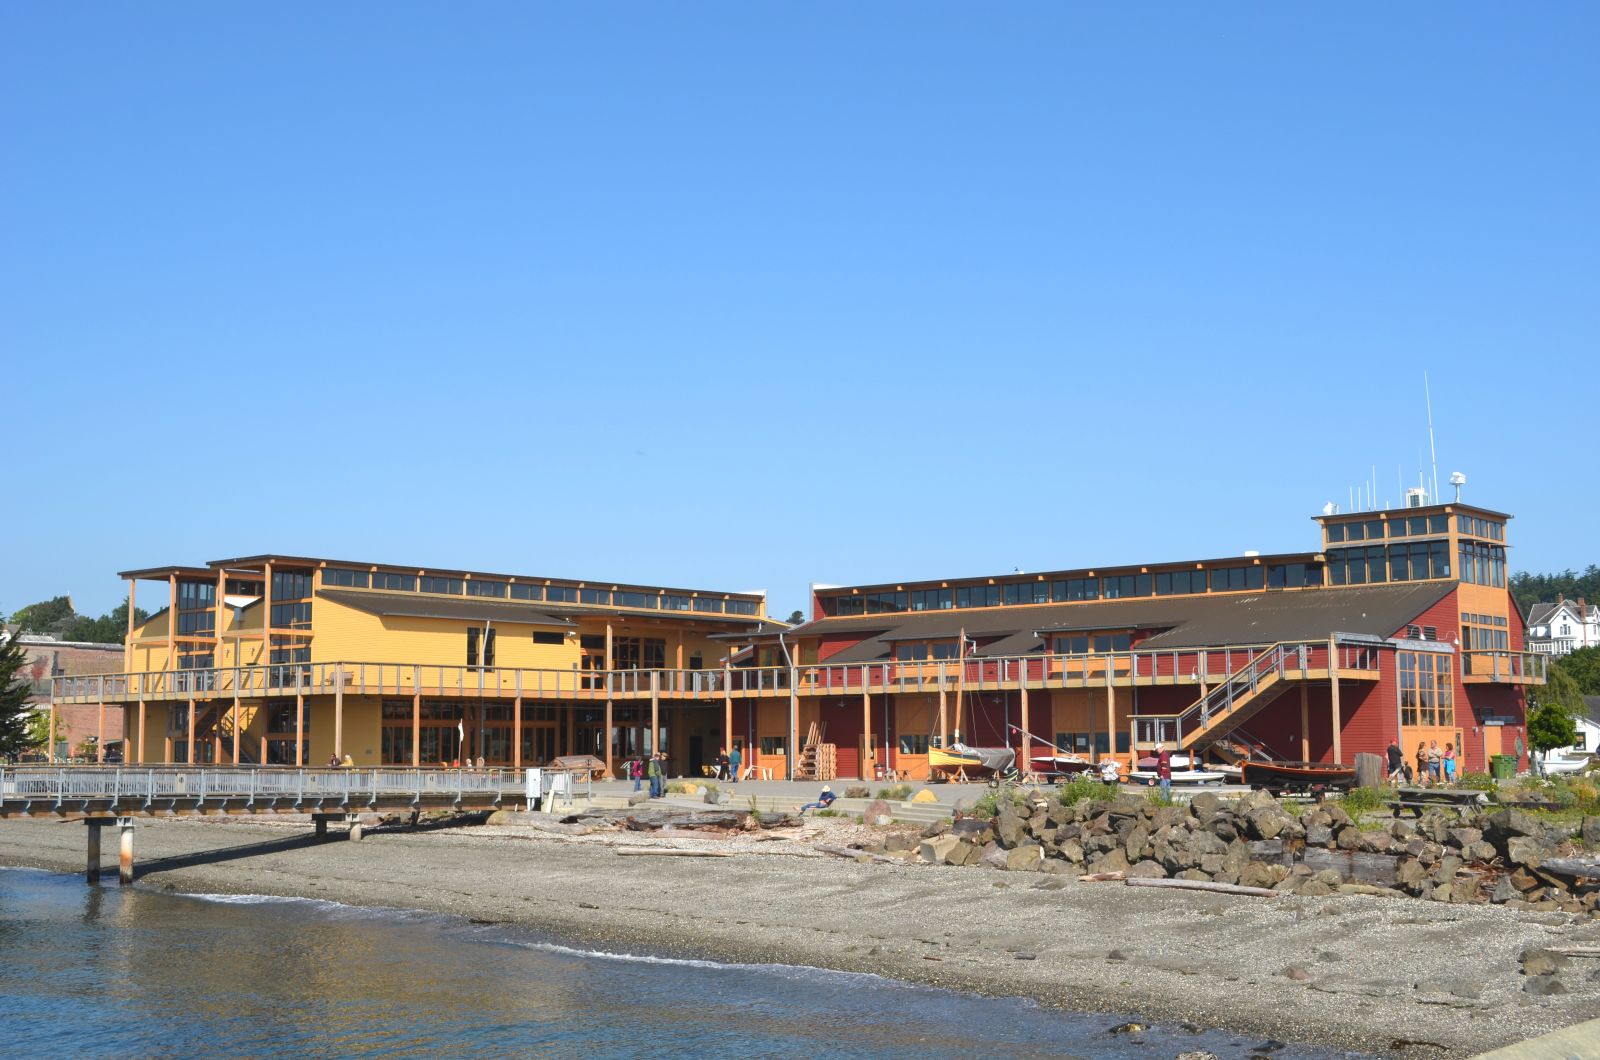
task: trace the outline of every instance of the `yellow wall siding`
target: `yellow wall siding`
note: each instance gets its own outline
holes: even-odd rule
[[[312,661],[399,662],[421,665],[466,666],[467,621],[374,615],[319,598],[313,603]],[[566,637],[561,645],[533,644],[534,626],[496,622],[496,666],[571,670],[579,661],[578,637]]]

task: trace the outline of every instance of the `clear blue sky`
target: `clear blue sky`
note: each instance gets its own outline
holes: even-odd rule
[[[0,12],[0,352],[12,471],[0,550],[0,612],[64,591],[93,614],[121,598],[115,570],[268,551],[566,576],[771,591],[774,612],[802,606],[809,585],[1313,548],[1311,516],[1377,467],[1378,499],[1392,502],[1426,450],[1422,372],[1430,371],[1441,473],[1467,472],[1467,500],[1512,511],[1513,568],[1549,569],[1600,561],[1593,431],[1600,296],[1600,11],[1593,4],[1295,5],[517,4],[7,4]],[[1560,443],[1587,422],[1586,460]]]

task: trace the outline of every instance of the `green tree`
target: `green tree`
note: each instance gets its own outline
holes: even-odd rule
[[[23,704],[30,693],[30,683],[25,673],[27,665],[27,653],[15,637],[7,637],[0,646],[0,759],[13,759],[22,752],[37,746],[40,741],[34,739],[31,723],[36,713]]]
[[[85,616],[76,616],[64,633],[65,640],[107,644],[121,644],[127,635],[127,616],[128,606],[125,600],[108,614],[92,619]],[[144,622],[150,616],[143,608],[135,608],[135,624]]]
[[[1558,669],[1571,677],[1577,686],[1580,695],[1589,696],[1600,695],[1600,647],[1593,646],[1575,650],[1568,655],[1557,659],[1552,665],[1552,669]]]
[[[30,633],[60,635],[78,618],[73,609],[70,598],[66,596],[58,597],[28,605],[14,612],[11,620],[13,624]]]
[[[799,609],[792,611],[786,622],[792,625],[797,625],[803,622],[804,618],[803,614]]]
[[[1563,595],[1570,599],[1585,598],[1591,601],[1600,600],[1600,566],[1591,563],[1581,574],[1570,569],[1556,573],[1538,574],[1517,571],[1509,580],[1509,590],[1525,616],[1533,604],[1543,601],[1552,602]]]
[[[1527,717],[1528,742],[1532,750],[1540,752],[1573,745],[1577,739],[1576,719],[1584,709],[1582,694],[1572,676],[1557,667],[1551,667],[1546,684],[1532,692],[1535,702]]]

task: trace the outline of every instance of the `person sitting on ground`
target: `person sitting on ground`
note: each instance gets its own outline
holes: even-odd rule
[[[795,812],[803,815],[808,809],[825,809],[831,806],[836,798],[830,787],[825,785],[822,789],[818,801],[795,807]]]

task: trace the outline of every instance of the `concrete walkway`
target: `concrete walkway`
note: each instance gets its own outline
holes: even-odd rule
[[[1568,1026],[1525,1041],[1477,1055],[1476,1060],[1593,1060],[1600,1057],[1600,1018]]]

